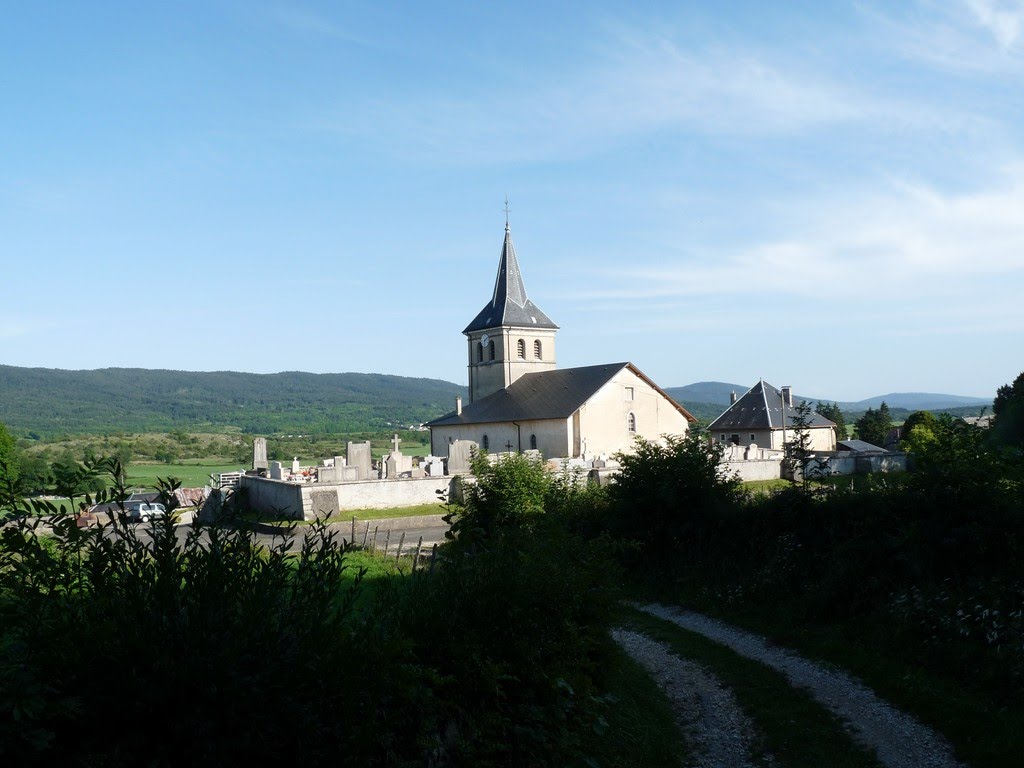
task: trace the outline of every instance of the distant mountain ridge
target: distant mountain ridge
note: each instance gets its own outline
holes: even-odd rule
[[[39,434],[167,431],[177,428],[236,428],[248,433],[269,434],[282,431],[306,433],[338,433],[383,429],[421,423],[453,409],[456,394],[466,396],[466,387],[446,381],[376,374],[349,373],[319,374],[296,372],[261,374],[230,372],[201,372],[116,368],[77,371],[0,366],[0,421],[16,432],[34,432]]]
[[[933,393],[892,393],[872,397],[857,401],[835,401],[830,398],[806,396],[794,393],[794,401],[806,400],[811,403],[824,402],[838,402],[839,407],[845,411],[863,411],[869,408],[878,408],[883,401],[891,408],[905,409],[909,411],[924,410],[933,410],[977,406],[992,406],[992,398],[988,399],[965,396]],[[666,392],[679,402],[688,407],[689,403],[721,406],[723,410],[730,404],[730,393],[735,392],[739,398],[751,387],[723,382],[706,381],[677,387],[666,388]]]

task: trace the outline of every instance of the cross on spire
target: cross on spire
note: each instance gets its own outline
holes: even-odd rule
[[[507,231],[509,228],[509,214],[510,210],[508,197],[506,193],[505,198],[504,212],[505,214],[505,225]]]

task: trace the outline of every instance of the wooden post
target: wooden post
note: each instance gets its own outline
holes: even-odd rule
[[[384,552],[383,555],[386,560],[388,552],[391,533],[390,527],[386,533]]]
[[[374,526],[374,535],[373,540],[371,544],[371,552],[376,552],[376,546],[378,531],[379,526]]]
[[[365,549],[370,524],[367,520],[361,547]]]
[[[351,523],[351,536],[350,543],[354,548],[355,537],[356,533],[355,532],[356,519],[355,516],[352,516]]]
[[[421,535],[417,544],[413,562],[412,570],[415,572],[419,562],[420,557],[423,538]]]
[[[432,573],[434,569],[435,562],[437,553],[438,545],[435,543],[432,548],[432,551],[428,573]]]
[[[396,563],[400,559],[402,548],[404,544],[405,535],[405,531],[402,531],[396,554]]]

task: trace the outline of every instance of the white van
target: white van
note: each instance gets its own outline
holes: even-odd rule
[[[166,509],[163,504],[155,503],[141,503],[128,508],[127,513],[130,520],[145,523],[154,518],[166,517]]]

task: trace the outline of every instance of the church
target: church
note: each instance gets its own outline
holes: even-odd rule
[[[695,419],[632,363],[623,362],[564,369],[557,368],[556,347],[557,325],[528,298],[507,221],[504,240],[491,299],[462,332],[467,339],[468,403],[456,402],[456,410],[429,423],[433,456],[449,457],[448,446],[456,441],[470,441],[489,453],[536,450],[545,458],[592,458],[630,451],[637,436],[656,442],[665,435],[684,435]]]

